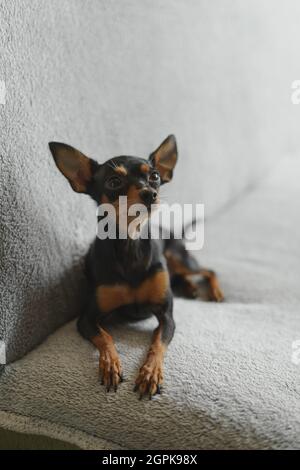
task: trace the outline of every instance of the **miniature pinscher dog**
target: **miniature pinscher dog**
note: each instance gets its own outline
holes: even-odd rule
[[[158,326],[154,331],[150,348],[136,380],[134,390],[139,393],[140,398],[146,395],[151,399],[156,393],[160,393],[163,380],[163,360],[166,349],[174,334],[175,326],[173,315],[173,292],[179,291],[186,298],[198,298],[199,283],[195,281],[195,275],[202,278],[207,283],[211,300],[222,301],[223,297],[215,272],[200,267],[197,262],[186,249],[183,241],[178,239],[158,240],[149,238],[103,239],[96,237],[86,256],[86,273],[90,288],[90,294],[86,307],[80,316],[77,324],[80,335],[93,343],[100,353],[99,366],[100,379],[108,392],[111,388],[116,391],[118,386],[123,380],[123,373],[119,357],[111,335],[108,331],[109,326],[117,322],[136,321],[155,315],[158,321]],[[69,145],[56,142],[49,143],[50,149],[58,168],[67,179],[75,192],[88,194],[98,204],[111,203],[117,210],[119,196],[127,196],[129,205],[135,203],[143,203],[149,210],[149,218],[151,205],[159,203],[159,187],[170,181],[177,161],[177,147],[175,137],[171,134],[147,159],[129,156],[118,156],[100,164]]]

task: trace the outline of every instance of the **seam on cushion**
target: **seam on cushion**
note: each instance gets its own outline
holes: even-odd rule
[[[277,160],[275,165],[271,168],[266,169],[260,177],[258,177],[256,181],[253,181],[246,185],[241,191],[236,194],[226,202],[220,207],[214,211],[211,215],[206,217],[206,221],[214,220],[216,218],[225,211],[226,212],[236,205],[238,203],[244,200],[247,196],[253,192],[262,185],[262,183],[268,179],[270,175],[271,175],[287,156],[285,153],[282,157]]]
[[[26,415],[7,410],[1,409],[0,412],[0,426],[4,429],[25,434],[36,434],[42,430],[42,435],[51,438],[65,441],[65,442],[76,445],[82,449],[82,441],[92,438],[93,440],[97,441],[119,448],[119,450],[127,450],[129,449],[116,442],[99,437],[80,429],[75,428],[72,426],[66,425],[51,421],[51,420],[31,415]],[[11,425],[1,418],[12,417],[18,420],[17,426]],[[46,427],[59,426],[59,437],[53,430]],[[28,419],[29,423],[28,432],[24,430],[28,423],[20,421]],[[73,433],[75,439],[69,438]],[[34,419],[37,423],[33,423]],[[82,436],[78,435],[79,432]],[[89,444],[87,448],[90,448]],[[22,427],[23,430],[19,429]]]

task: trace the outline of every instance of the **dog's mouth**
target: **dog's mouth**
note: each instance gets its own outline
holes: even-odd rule
[[[148,200],[144,200],[139,196],[136,198],[128,198],[127,201],[127,205],[129,214],[129,216],[131,211],[133,212],[137,211],[138,212],[141,208],[141,212],[145,212],[146,213],[150,216],[152,211],[153,213],[159,207],[160,201],[159,195],[157,195],[155,201]]]
[[[142,201],[138,193],[137,197],[125,198],[123,200],[119,198],[109,202],[103,199],[102,203],[110,203],[114,210],[112,212],[110,216],[114,218],[111,222],[118,227],[124,233],[129,234],[129,231],[136,232],[145,226],[145,225],[150,219],[153,213],[159,209],[160,202],[158,194],[154,203],[147,201]]]

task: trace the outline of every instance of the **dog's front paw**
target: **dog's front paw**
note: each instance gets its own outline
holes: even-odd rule
[[[110,348],[100,352],[99,367],[99,373],[101,384],[105,386],[108,393],[112,387],[116,393],[119,384],[123,381],[123,377],[121,364],[118,355],[116,351]]]
[[[139,392],[139,398],[142,399],[146,395],[151,399],[153,395],[161,393],[161,386],[163,381],[163,377],[162,360],[159,356],[153,353],[149,353],[147,359],[143,365],[140,369],[138,376],[135,383],[134,391]]]

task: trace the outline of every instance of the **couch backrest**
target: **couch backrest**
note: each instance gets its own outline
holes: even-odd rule
[[[289,86],[292,79],[295,41],[298,25],[294,14],[297,2],[286,4],[276,0],[214,1],[132,0],[106,1],[62,0],[40,1],[13,0],[9,2],[0,1],[0,41],[3,46],[0,59],[0,80],[5,82],[6,104],[0,104],[1,204],[1,335],[6,340],[8,361],[20,357],[58,326],[78,313],[79,285],[82,275],[81,260],[94,233],[95,213],[93,203],[86,197],[73,193],[64,178],[58,173],[47,147],[48,140],[67,142],[100,161],[118,154],[148,155],[170,133],[176,133],[179,149],[179,161],[172,184],[164,190],[170,202],[205,202],[207,214],[213,214],[258,180],[283,152],[297,147],[294,136]]]

